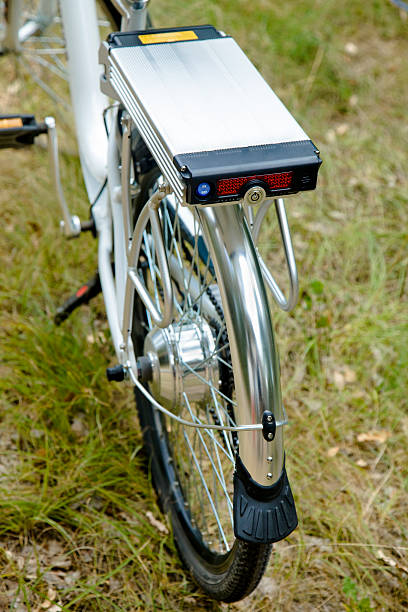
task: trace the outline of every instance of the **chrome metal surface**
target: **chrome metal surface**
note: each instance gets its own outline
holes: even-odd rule
[[[147,6],[150,0],[140,0],[136,1],[128,0],[112,0],[112,3],[122,16],[121,31],[142,30],[146,28]]]
[[[289,279],[289,297],[286,299],[263,259],[259,256],[260,265],[264,279],[271,292],[273,297],[280,308],[285,311],[291,311],[297,304],[299,293],[299,287],[296,262],[290,232],[285,209],[284,200],[280,198],[274,200],[275,207],[279,225],[286,260]],[[265,202],[261,207],[256,216],[253,227],[252,233],[255,243],[258,241],[259,234],[262,221],[269,207],[271,202]]]
[[[169,326],[173,318],[173,291],[169,269],[167,254],[164,247],[163,240],[162,227],[158,211],[161,200],[169,193],[169,185],[163,184],[152,195],[142,210],[140,214],[133,232],[130,250],[127,255],[127,280],[126,284],[123,329],[123,333],[125,337],[130,334],[131,326],[131,317],[133,298],[133,292],[135,289],[148,310],[155,324],[162,329]],[[160,289],[163,297],[160,305],[157,285],[154,288],[155,294],[153,299],[142,277],[137,269],[146,226],[150,222],[153,241],[151,252],[148,245],[145,241],[145,256],[152,259],[152,269],[157,266],[154,274],[160,277]],[[125,199],[123,205],[127,204]]]
[[[245,204],[250,205],[257,205],[262,204],[266,197],[266,190],[259,186],[249,187],[244,196],[244,200]]]
[[[120,149],[118,146],[119,135],[118,116],[118,108],[116,107],[111,109],[110,120],[110,125],[108,145],[108,186],[110,201],[111,214],[113,222],[113,255],[115,263],[115,289],[117,309],[121,321],[124,304],[124,299],[127,274],[127,257],[126,248],[127,244],[125,238],[123,219],[122,189],[121,185],[120,158]]]
[[[62,227],[64,234],[67,238],[73,238],[79,236],[81,232],[81,224],[79,218],[76,216],[71,216],[64,196],[60,177],[58,151],[58,143],[55,119],[52,117],[46,117],[45,120],[48,130],[48,147],[49,151],[50,167],[57,198],[60,205],[63,216],[63,223]]]
[[[153,381],[146,387],[138,381],[136,368],[128,365],[129,377],[151,404],[164,417],[157,420],[169,445],[172,462],[190,510],[209,548],[217,552],[228,551],[234,540],[232,513],[232,479],[238,442],[244,462],[253,477],[262,484],[269,485],[274,482],[266,477],[269,472],[278,479],[283,460],[282,426],[287,421],[282,407],[273,405],[278,427],[272,444],[263,439],[261,419],[262,411],[271,407],[275,396],[280,400],[279,389],[272,388],[280,382],[274,379],[275,370],[270,364],[269,350],[272,331],[261,277],[248,229],[243,230],[243,216],[239,205],[221,209],[225,212],[206,222],[213,227],[208,231],[203,227],[197,209],[185,209],[170,195],[162,199],[159,210],[163,239],[173,285],[174,321],[168,328],[161,331],[156,328],[148,309],[144,326],[149,330],[143,352],[150,357],[153,367]],[[159,297],[160,278],[155,251],[155,238],[148,224],[143,232],[141,254],[136,270],[157,301]],[[236,293],[242,296],[231,301],[228,292]],[[260,300],[260,306],[252,309],[253,301]],[[272,465],[266,460],[273,455]],[[210,238],[218,244],[210,246]],[[227,325],[232,320],[235,328]],[[178,345],[173,348],[174,338]]]
[[[239,374],[235,376],[236,407],[234,410],[237,424],[248,423],[260,423],[265,410],[272,411],[277,421],[284,421],[281,398],[278,357],[274,339],[267,299],[257,256],[241,206],[234,205],[229,207],[218,207],[201,209],[199,214],[203,224],[203,231],[209,246],[217,277],[227,326],[233,369]],[[240,455],[252,478],[260,484],[269,485],[265,467],[268,455],[273,457],[273,462],[270,470],[276,480],[280,477],[283,466],[283,429],[278,427],[274,441],[268,444],[259,432],[244,432],[239,437]]]
[[[190,402],[203,402],[211,399],[211,386],[218,389],[219,383],[218,357],[214,354],[215,348],[213,333],[207,322],[201,317],[197,317],[195,321],[187,324],[174,324],[164,330],[153,328],[146,337],[144,347],[144,354],[150,358],[152,363],[153,379],[150,385],[151,391],[156,400],[166,403],[168,408],[176,409],[183,404],[183,394],[186,393]]]
[[[123,116],[121,121],[122,125],[122,140],[121,169],[121,187],[122,203],[123,225],[123,229],[125,241],[125,247],[126,251],[129,251],[131,247],[133,222],[132,215],[132,207],[130,194],[131,172],[131,121],[129,116]]]

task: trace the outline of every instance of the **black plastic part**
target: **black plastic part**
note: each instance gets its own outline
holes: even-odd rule
[[[143,356],[137,358],[137,363],[136,361],[138,380],[143,383],[146,383],[152,380],[153,374],[152,363],[149,357]]]
[[[0,148],[20,148],[33,144],[35,137],[41,134],[47,133],[47,126],[43,123],[38,124],[33,115],[9,114],[11,115],[0,115],[0,120],[11,119],[21,119],[23,125],[18,127],[2,128],[0,127]]]
[[[284,143],[270,144],[176,155],[173,160],[187,187],[187,202],[191,204],[208,204],[225,201],[236,201],[242,198],[242,193],[230,196],[218,196],[216,192],[216,184],[218,179],[287,172],[293,172],[292,182],[288,188],[271,190],[266,182],[259,180],[250,183],[260,185],[265,189],[267,196],[288,195],[302,191],[315,189],[319,167],[322,162],[319,156],[318,151],[311,140]],[[208,182],[212,188],[207,198],[197,198],[196,188],[202,182]]]
[[[140,35],[147,34],[151,35],[154,34],[189,31],[193,31],[198,38],[194,40],[206,40],[224,37],[217,29],[210,25],[201,25],[197,26],[181,27],[151,29],[147,30],[140,30],[128,32],[118,32],[112,33],[108,36],[107,41],[111,48],[120,47],[146,46],[139,37]],[[150,44],[175,44],[164,41],[160,42],[147,43]],[[178,43],[187,42],[192,42],[191,41],[174,41]]]
[[[68,298],[61,307],[58,308],[54,318],[55,325],[59,325],[68,318],[73,311],[80,306],[89,302],[92,298],[101,293],[101,286],[99,274],[97,273],[92,279],[80,287],[75,294]]]
[[[109,382],[116,381],[116,382],[120,382],[124,380],[125,376],[125,372],[124,367],[120,364],[106,369],[106,375]]]
[[[104,9],[113,25],[114,25],[119,31],[121,26],[122,16],[120,13],[113,4],[111,0],[103,0],[102,4]]]
[[[93,218],[92,218],[87,221],[83,222],[81,222],[81,232],[86,232],[90,231],[95,238],[96,236],[96,229],[95,222]]]
[[[276,431],[276,421],[274,416],[271,411],[263,411],[262,422],[263,429],[262,431],[264,439],[268,441],[272,441],[274,439]]]
[[[131,149],[136,178],[149,172],[156,166],[156,163],[148,148],[136,129],[133,129],[131,135],[131,140],[132,144]]]
[[[260,485],[252,479],[242,462],[241,458],[237,455],[234,476],[234,495],[233,504],[234,532],[236,537],[247,542],[258,543],[274,543],[287,537],[298,526],[298,521],[295,504],[287,476],[285,466],[278,481],[270,487]]]

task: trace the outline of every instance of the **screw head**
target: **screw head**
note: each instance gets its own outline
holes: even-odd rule
[[[187,169],[188,168],[184,165],[180,167],[180,171],[183,172],[185,172]]]
[[[267,479],[271,480],[273,478],[273,474],[271,473],[267,473]]]
[[[273,462],[273,458],[272,456],[268,456],[267,458],[267,462],[271,463]]]
[[[272,422],[273,418],[272,415],[268,415],[267,417],[267,421],[270,422]]]
[[[274,437],[272,432],[268,433],[268,436],[267,436],[269,440],[273,440],[273,436]]]

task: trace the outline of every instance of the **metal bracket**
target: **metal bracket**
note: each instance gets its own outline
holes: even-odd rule
[[[277,423],[273,414],[271,411],[264,411],[262,418],[262,433],[265,440],[270,442],[275,438]]]
[[[299,295],[299,287],[296,263],[284,202],[283,198],[277,198],[274,202],[286,259],[290,285],[288,298],[286,298],[262,258],[258,253],[261,270],[265,281],[271,292],[273,297],[280,308],[285,311],[289,312],[296,306]],[[267,200],[262,204],[255,217],[252,227],[252,236],[255,244],[257,243],[259,236],[261,224],[272,202],[271,200]]]
[[[130,301],[135,289],[149,312],[154,322],[160,328],[166,328],[173,320],[173,291],[166,251],[163,242],[162,228],[159,213],[160,204],[163,198],[172,191],[166,183],[159,186],[142,209],[133,232],[130,250],[128,254],[128,281],[126,286],[124,326],[128,330],[130,322]],[[155,305],[146,287],[138,273],[137,266],[146,226],[150,220],[153,239],[153,247],[156,252],[158,266],[160,274],[163,292],[163,308],[161,313]]]
[[[122,16],[122,26],[121,31],[140,30],[145,29],[146,25],[147,5],[150,0],[112,0],[112,3]]]
[[[75,215],[71,215],[63,193],[60,175],[58,152],[58,144],[56,127],[56,123],[53,117],[45,117],[45,123],[47,127],[49,156],[50,162],[50,166],[57,198],[60,205],[63,216],[63,220],[59,223],[64,234],[68,238],[78,237],[81,232],[81,223],[79,217]]]

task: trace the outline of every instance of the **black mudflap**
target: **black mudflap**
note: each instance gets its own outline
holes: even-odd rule
[[[237,456],[234,478],[234,497],[233,502],[234,532],[236,537],[247,542],[258,543],[271,543],[279,541],[288,536],[298,525],[296,509],[285,467],[278,481],[270,487],[260,485],[253,480],[244,466],[239,456]]]

